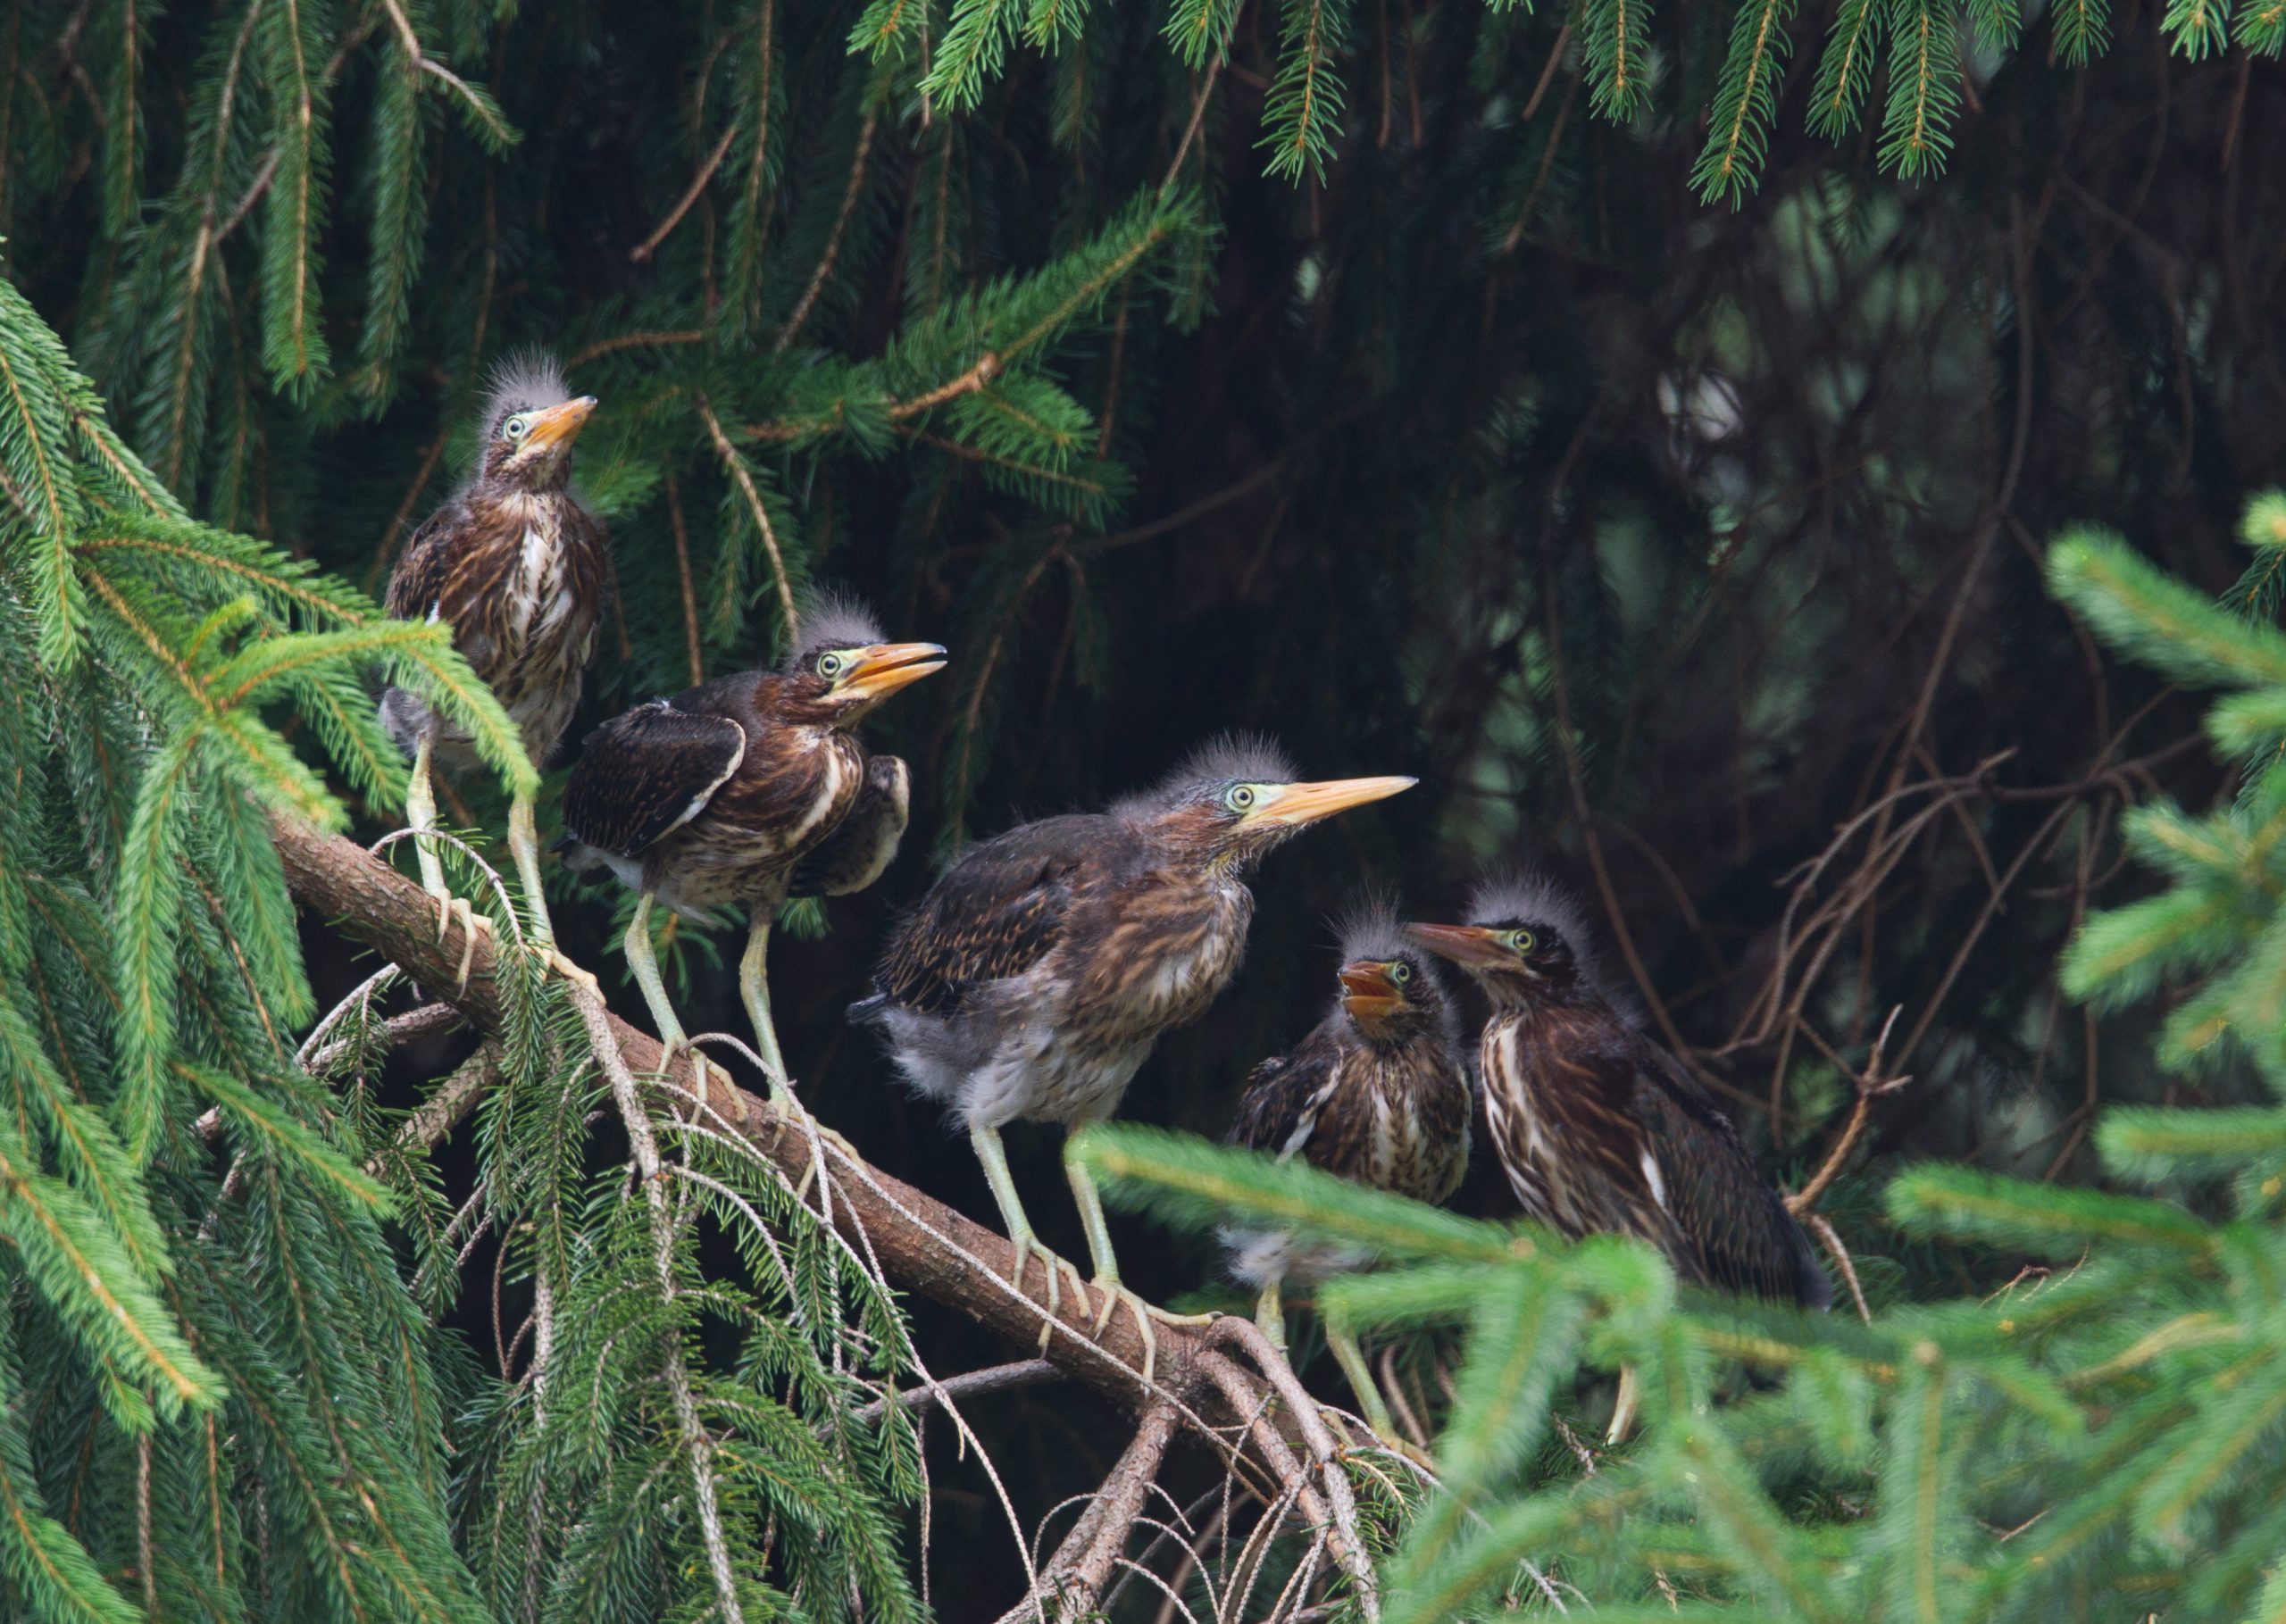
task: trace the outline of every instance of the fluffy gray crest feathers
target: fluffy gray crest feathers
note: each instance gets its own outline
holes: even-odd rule
[[[1631,1020],[1637,1018],[1631,990],[1614,985],[1606,972],[1592,920],[1572,891],[1542,868],[1526,867],[1481,880],[1472,892],[1467,912],[1468,923],[1489,926],[1511,920],[1552,929],[1570,949],[1581,979]]]
[[[487,379],[483,424],[486,441],[496,437],[505,420],[513,413],[557,405],[572,397],[560,364],[554,356],[538,347],[515,351],[495,364]]]
[[[812,587],[804,588],[796,598],[797,636],[793,638],[781,670],[789,673],[819,654],[832,649],[872,646],[888,641],[880,621],[862,601],[851,595],[829,588]]]
[[[1272,741],[1261,734],[1232,732],[1215,737],[1196,749],[1152,787],[1118,800],[1111,809],[1115,815],[1143,816],[1167,811],[1209,787],[1232,782],[1277,784],[1297,782],[1297,771],[1291,759]]]

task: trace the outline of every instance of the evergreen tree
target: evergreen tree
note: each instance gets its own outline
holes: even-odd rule
[[[1355,1330],[1457,1326],[1466,1345],[1436,1453],[1439,1475],[1386,1567],[1390,1624],[1503,1615],[1530,1597],[1590,1596],[1598,1617],[1741,1617],[1926,1621],[2149,1616],[2267,1621],[2286,1610],[2286,1304],[2278,1262],[2286,1253],[2286,638],[2273,626],[2286,545],[2286,496],[2254,504],[2244,529],[2259,559],[2230,597],[2260,620],[2214,605],[2100,530],[2068,532],[2047,554],[2051,587],[2107,642],[2184,684],[2228,690],[2207,714],[2207,737],[2246,770],[2240,793],[2201,816],[2157,800],[2127,817],[2127,847],[2168,881],[2154,896],[2093,917],[2073,942],[2065,975],[2075,995],[2117,1005],[2177,989],[2160,1044],[2165,1065],[2213,1066],[2218,1047],[2244,1051],[2267,1086],[2267,1101],[2228,1110],[2115,1106],[2096,1126],[2107,1182],[2075,1189],[1944,1165],[1906,1171],[1882,1192],[1890,1216],[1905,1232],[1959,1239],[2024,1263],[1997,1292],[1889,1305],[1876,1317],[1812,1316],[1679,1289],[1663,1257],[1639,1243],[1603,1237],[1567,1245],[1537,1227],[1461,1219],[1291,1165],[1139,1128],[1098,1129],[1079,1151],[1135,1205],[1197,1228],[1253,1214],[1377,1256],[1385,1266],[1322,1287],[1320,1311]],[[1579,1366],[1640,1371],[1648,1437],[1621,1461],[1552,1445]]]
[[[2220,612],[2114,546],[2062,544],[2048,566],[2078,614],[2173,677],[2234,687],[2212,724],[2246,782],[2217,792],[2183,699],[2092,662],[2020,542],[2098,512],[2179,575],[2206,577],[2240,489],[2275,474],[2278,11],[1886,4],[1506,4],[767,0],[677,8],[436,0],[29,0],[0,12],[0,1616],[44,1620],[901,1618],[1032,1595],[1148,1615],[1152,1578],[1231,1613],[1634,1604],[1888,1617],[2274,1616],[2277,1519],[2273,887],[2275,546]],[[891,1171],[981,1207],[839,1024],[882,908],[919,894],[930,856],[1024,810],[1101,801],[1223,726],[1271,726],[1317,770],[1422,772],[1404,819],[1360,820],[1339,854],[1267,877],[1247,980],[1138,1086],[1135,1111],[1206,1129],[1323,981],[1315,920],[1369,876],[1431,895],[1531,838],[1588,873],[1662,1031],[1723,1087],[1776,1170],[1830,1162],[1816,1206],[1858,1261],[1872,1326],[1681,1302],[1657,1264],[1616,1244],[1562,1248],[1493,1216],[1429,1215],[1144,1137],[1100,1143],[1105,1171],[1349,1233],[1366,1227],[1393,1267],[1328,1292],[1323,1308],[1391,1341],[1441,1446],[1439,1486],[1324,1441],[1297,1387],[1182,1332],[1142,1399],[1134,1348],[999,1288],[985,1244]],[[509,956],[460,989],[432,941],[300,884],[312,828],[382,841],[399,822],[405,767],[372,718],[375,678],[417,686],[476,737],[488,770],[452,786],[453,879],[513,937],[517,911],[490,871],[506,789],[541,779],[438,629],[383,620],[370,593],[468,459],[471,404],[496,357],[539,342],[604,402],[580,463],[619,567],[584,720],[775,654],[805,580],[842,581],[955,654],[943,692],[882,720],[917,769],[914,833],[892,878],[775,968],[804,1092],[888,1170],[785,1146],[642,1069],[598,1004]],[[1580,1366],[1645,1371],[1645,1444],[1618,1459],[1549,1440]],[[991,1359],[1039,1334],[1064,1386],[920,1436],[935,1362],[995,1393]],[[1145,1525],[1179,1406],[1237,1453],[1176,1462],[1206,1510]],[[678,924],[662,943],[699,1029],[732,1008],[712,937]],[[555,873],[566,946],[599,969],[623,904]],[[2115,821],[2172,888],[2069,937],[2115,880]],[[1069,1489],[1116,1509],[1043,1561],[1024,1534]],[[1859,1095],[1850,1080],[1897,1005],[1911,1092]],[[2141,1064],[2145,994],[2195,974],[2161,1037],[2172,1081]],[[1205,1247],[1143,1258],[1138,1285],[1197,1292]],[[2082,1185],[1919,1167],[1938,1155]]]

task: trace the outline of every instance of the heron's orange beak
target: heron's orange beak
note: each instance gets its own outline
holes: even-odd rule
[[[597,404],[596,397],[582,396],[541,412],[532,418],[524,442],[525,448],[549,449],[573,441]]]
[[[1300,783],[1281,787],[1249,814],[1247,820],[1260,826],[1301,827],[1348,809],[1391,796],[1414,786],[1418,780],[1410,777],[1394,776]]]
[[[1480,968],[1514,962],[1514,956],[1500,939],[1501,932],[1479,927],[1420,923],[1408,923],[1404,927],[1405,934],[1422,947],[1464,968]]]
[[[1344,1007],[1353,1019],[1367,1022],[1385,1020],[1404,1009],[1407,1001],[1392,979],[1386,962],[1359,961],[1344,965],[1338,973]]]
[[[838,685],[838,692],[875,704],[906,686],[944,669],[947,651],[941,645],[930,643],[904,643],[875,645],[857,651],[856,663],[844,675]]]

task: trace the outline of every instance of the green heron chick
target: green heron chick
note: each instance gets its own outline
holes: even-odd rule
[[[466,484],[413,533],[398,556],[388,584],[385,604],[391,616],[448,623],[456,647],[506,710],[534,763],[543,765],[557,746],[579,703],[584,670],[594,646],[608,562],[604,528],[569,490],[573,444],[597,404],[593,396],[572,397],[555,362],[541,355],[513,360],[495,374],[486,400],[478,469]],[[446,724],[418,695],[391,687],[381,697],[381,720],[414,762],[406,798],[407,820],[418,834],[434,827],[433,769],[470,765],[476,760],[469,736]],[[509,839],[541,946],[552,945],[552,929],[541,884],[532,801],[518,793],[510,808]],[[446,909],[453,905],[433,840],[415,839],[424,887]]]
[[[1197,1018],[1236,972],[1252,917],[1254,898],[1241,879],[1249,865],[1311,822],[1410,787],[1409,777],[1299,783],[1281,754],[1260,741],[1228,738],[1204,748],[1156,787],[1098,813],[1059,816],[1022,826],[967,850],[893,933],[876,978],[877,995],[852,1011],[883,1029],[902,1073],[920,1092],[948,1103],[966,1127],[1016,1251],[1015,1282],[1034,1253],[1046,1264],[1052,1299],[1062,1262],[1039,1243],[1012,1183],[1000,1129],[1017,1119],[1078,1126],[1110,1116],[1160,1034]],[[1066,1162],[1103,1298],[1097,1330],[1123,1297],[1134,1310],[1147,1347],[1152,1339],[1143,1303],[1122,1288],[1097,1193],[1084,1166]]]
[[[855,735],[856,725],[895,692],[942,669],[946,649],[933,643],[888,643],[870,614],[841,600],[814,598],[799,618],[800,633],[780,668],[724,677],[624,712],[591,733],[565,790],[565,848],[574,870],[608,869],[638,895],[624,952],[669,1048],[684,1041],[653,955],[648,917],[655,899],[693,920],[722,904],[742,904],[749,912],[749,942],[740,965],[740,986],[774,1100],[791,1105],[786,1070],[772,1018],[766,976],[767,939],[776,908],[791,895],[840,895],[872,883],[893,858],[908,818],[908,777],[901,761],[871,754]]]
[[[1291,1053],[1264,1061],[1251,1073],[1229,1138],[1233,1144],[1306,1163],[1356,1183],[1439,1205],[1452,1198],[1465,1174],[1469,1151],[1473,1088],[1458,1045],[1458,1018],[1428,954],[1406,942],[1391,912],[1371,907],[1344,923],[1336,1004],[1322,1021]],[[1306,1284],[1364,1266],[1369,1258],[1359,1249],[1299,1240],[1289,1232],[1234,1228],[1223,1230],[1234,1277],[1259,1289],[1256,1320],[1275,1345],[1286,1345],[1280,1293],[1285,1281]],[[1327,1341],[1377,1433],[1393,1437],[1385,1404],[1353,1336],[1329,1321]]]
[[[1599,983],[1583,918],[1562,890],[1538,876],[1481,886],[1470,904],[1470,925],[1408,925],[1411,938],[1463,968],[1485,992],[1491,1007],[1479,1043],[1486,1128],[1511,1188],[1527,1212],[1570,1238],[1603,1231],[1634,1236],[1662,1250],[1680,1279],[1822,1310],[1831,1305],[1832,1287],[1797,1220],[1757,1170],[1735,1126],[1694,1075],[1625,1016]],[[1632,1384],[1624,1371],[1612,1434],[1623,1437],[1632,1417]]]

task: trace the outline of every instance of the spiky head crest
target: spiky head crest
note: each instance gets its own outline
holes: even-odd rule
[[[829,651],[875,645],[888,641],[880,621],[865,604],[853,595],[828,587],[813,586],[803,588],[796,596],[797,635],[791,639],[780,670],[789,674],[808,665],[820,654]]]
[[[1473,889],[1467,912],[1468,922],[1484,928],[1527,928],[1538,940],[1532,958],[1556,992],[1572,988],[1598,996],[1631,1019],[1631,1002],[1610,984],[1601,960],[1591,919],[1573,891],[1543,868],[1530,864],[1482,880]]]
[[[1197,746],[1156,784],[1114,804],[1115,814],[1147,817],[1169,812],[1186,804],[1212,799],[1231,784],[1286,784],[1297,780],[1297,770],[1290,757],[1267,737],[1256,733],[1232,732],[1220,735]]]
[[[560,362],[549,353],[536,346],[510,353],[494,364],[487,376],[482,426],[483,440],[488,444],[497,439],[505,419],[518,412],[539,410],[560,404],[572,397]]]

